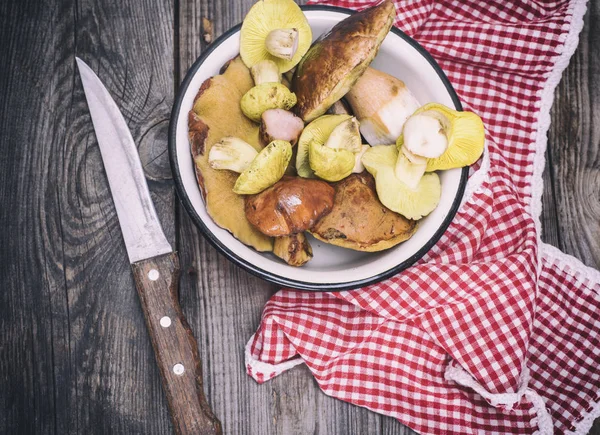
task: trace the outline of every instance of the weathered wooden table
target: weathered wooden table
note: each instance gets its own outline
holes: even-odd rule
[[[180,253],[182,266],[181,304],[199,341],[203,360],[206,393],[227,434],[391,434],[412,433],[396,421],[323,395],[307,370],[301,367],[260,386],[244,374],[243,347],[259,322],[262,306],[277,289],[231,264],[203,239],[175,197],[166,150],[168,121],[174,94],[186,71],[210,40],[240,21],[254,0],[13,0],[2,0],[0,10],[0,434],[33,433],[125,433],[164,434],[172,432],[166,405],[96,141],[73,56],[80,56],[95,69],[122,109],[141,153],[152,194],[165,231]],[[592,266],[600,268],[600,28],[600,3],[592,0],[579,47],[556,93],[547,159],[543,215],[544,239]],[[591,433],[600,434],[599,420]]]

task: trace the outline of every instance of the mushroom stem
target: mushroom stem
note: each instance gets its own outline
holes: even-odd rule
[[[263,60],[252,66],[251,70],[251,74],[253,78],[255,85],[259,85],[263,83],[281,83],[281,75],[278,67],[273,61],[269,60]]]
[[[273,253],[285,261],[289,265],[297,267],[301,266],[308,262],[313,256],[312,249],[308,241],[303,233],[299,233],[275,238]]]
[[[419,183],[425,172],[427,165],[427,159],[413,154],[404,146],[402,146],[397,158],[394,170],[395,175],[397,179],[405,184],[410,188],[415,189],[418,187]]]
[[[265,49],[272,55],[282,59],[291,60],[296,52],[298,47],[298,30],[295,28],[287,28],[285,29],[276,29],[271,31],[267,36],[265,42]]]
[[[352,173],[359,173],[363,172],[365,168],[362,162],[362,157],[366,151],[370,148],[372,148],[368,145],[361,145],[361,148],[359,152],[355,153],[355,165],[352,171]]]
[[[438,118],[430,115],[426,112],[411,116],[405,123],[403,128],[404,144],[403,149],[407,149],[411,153],[415,155],[427,158],[436,158],[442,155],[447,149],[448,143],[444,127]]]
[[[405,122],[420,106],[417,100],[403,82],[395,77],[372,68],[368,68],[362,76],[345,96],[360,124],[360,131],[370,145],[385,145],[394,144],[401,133]]]

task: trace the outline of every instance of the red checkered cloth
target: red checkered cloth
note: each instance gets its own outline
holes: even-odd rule
[[[408,0],[396,2],[398,27],[420,42],[442,66],[467,109],[478,113],[486,123],[488,151],[478,170],[470,177],[465,200],[446,234],[416,265],[388,280],[360,290],[338,293],[313,293],[288,289],[278,292],[266,305],[260,326],[246,347],[247,373],[261,383],[297,364],[306,363],[324,393],[395,418],[422,434],[457,433],[586,433],[600,412],[600,273],[539,241],[544,154],[554,88],[576,47],[585,9],[585,0],[516,0],[508,1]],[[331,3],[360,10],[372,5],[374,1],[336,1]]]

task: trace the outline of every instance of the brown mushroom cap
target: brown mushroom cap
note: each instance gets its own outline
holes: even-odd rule
[[[335,190],[334,206],[331,212],[318,221],[310,231],[317,239],[339,246],[356,250],[370,252],[380,251],[391,247],[411,237],[416,230],[417,222],[406,218],[388,209],[379,201],[375,188],[375,181],[370,174],[365,172],[358,174],[353,174],[341,181],[334,184]]]
[[[242,96],[254,85],[249,71],[240,58],[236,57],[224,66],[221,74],[208,79],[202,84],[194,101],[193,109],[189,112],[188,123],[191,152],[194,159],[196,174],[209,215],[218,226],[231,232],[237,239],[259,251],[272,251],[273,241],[260,232],[246,220],[244,209],[244,197],[232,191],[239,174],[230,171],[213,169],[207,159],[212,146],[224,137],[235,136],[252,145],[259,152],[261,148],[258,138],[258,126],[246,118],[239,107]]]
[[[395,14],[395,9],[392,1],[386,0],[379,5],[350,16],[333,27],[330,32],[312,46],[299,64],[293,79],[292,86],[297,98],[297,103],[293,110],[306,122],[310,122],[326,112],[333,103],[345,95],[375,57],[381,43],[391,28]]]
[[[266,235],[274,237],[285,236],[305,231],[313,226],[318,220],[331,211],[333,204],[334,188],[324,181],[313,179],[306,179],[298,177],[285,177],[269,188],[258,194],[247,196],[245,202],[245,211],[247,220]]]

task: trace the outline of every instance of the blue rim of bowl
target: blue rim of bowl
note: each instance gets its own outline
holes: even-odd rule
[[[170,119],[168,142],[169,158],[178,197],[195,224],[201,231],[204,237],[223,255],[235,264],[241,267],[250,273],[274,284],[301,290],[320,291],[341,291],[350,290],[378,283],[408,268],[421,258],[437,243],[452,221],[460,205],[468,179],[469,167],[463,168],[457,194],[448,214],[436,232],[422,248],[409,258],[384,272],[363,279],[346,282],[314,283],[286,278],[260,268],[241,258],[223,244],[207,227],[196,211],[185,190],[178,165],[176,143],[176,125],[181,109],[182,100],[187,91],[192,79],[202,64],[220,44],[241,28],[241,23],[227,31],[214,41],[199,57],[188,71],[178,90]],[[462,106],[458,97],[448,78],[433,57],[417,42],[396,27],[392,27],[391,31],[415,48],[432,66],[448,91],[457,110],[462,110]],[[300,7],[305,11],[327,11],[338,12],[350,15],[356,12],[350,9],[332,6],[308,5]]]

